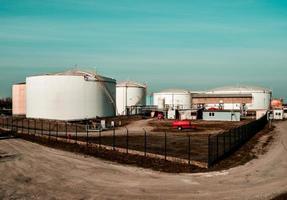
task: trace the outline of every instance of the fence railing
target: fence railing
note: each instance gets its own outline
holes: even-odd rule
[[[127,154],[139,155],[144,157],[155,158],[192,165],[196,165],[200,167],[210,167],[220,160],[226,157],[235,151],[266,125],[267,121],[267,117],[265,116],[260,119],[247,124],[216,135],[202,135],[182,132],[178,134],[165,132],[148,132],[144,129],[141,131],[133,131],[126,128],[114,129],[102,132],[103,131],[92,132],[88,130],[84,124],[68,123],[56,121],[23,118],[3,117],[0,118],[0,127],[20,137],[23,135],[28,135],[32,138],[46,138],[51,144],[60,141],[69,144],[75,144],[84,145],[92,150],[96,150],[100,148],[104,148],[111,151],[115,151]]]

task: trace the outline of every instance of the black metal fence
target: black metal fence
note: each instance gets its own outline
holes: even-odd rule
[[[197,165],[201,167],[210,167],[221,159],[225,158],[241,146],[266,125],[267,121],[267,117],[265,116],[260,119],[222,133],[215,135],[193,134],[189,132],[167,133],[169,132],[147,132],[146,130],[138,131],[132,131],[124,128],[105,131],[92,132],[83,124],[68,123],[56,121],[20,118],[4,117],[0,118],[0,127],[1,127],[20,137],[24,134],[31,136],[32,139],[38,137],[44,137],[51,143],[61,140],[63,142],[85,145],[92,150],[95,149],[104,148],[113,151],[119,151],[128,154],[135,154],[146,157],[155,157],[166,160],[179,162],[183,162],[187,164]]]
[[[220,134],[214,135],[210,135],[208,139],[209,148],[208,157],[208,166],[212,166],[212,165],[220,160],[225,158],[231,154],[239,148],[246,142],[251,138],[258,132],[262,130],[266,125],[268,123],[267,119],[267,115],[266,115],[259,119],[260,120],[253,121],[245,125],[240,126],[229,130]]]

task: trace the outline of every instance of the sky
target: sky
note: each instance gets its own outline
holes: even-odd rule
[[[168,88],[183,88],[191,90],[204,90],[227,85],[256,85],[272,89],[275,97],[281,97],[287,99],[287,36],[287,1],[271,0],[178,0],[42,0],[0,0],[0,97],[11,96],[11,84],[25,81],[25,77],[32,75],[57,72],[73,68],[95,69],[99,74],[114,78],[118,81],[125,80],[133,80],[147,83],[149,93]]]

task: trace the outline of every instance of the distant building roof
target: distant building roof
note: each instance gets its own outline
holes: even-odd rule
[[[226,110],[228,109],[221,110],[217,109],[219,110],[203,110],[203,112],[242,112],[239,110]]]
[[[195,94],[191,97],[196,98],[252,98],[252,94],[215,94],[211,93],[213,94]]]
[[[250,92],[271,92],[271,90],[266,88],[255,86],[238,85],[236,86],[228,86],[215,88],[208,91],[207,92],[207,93],[220,92],[243,92],[241,93]]]

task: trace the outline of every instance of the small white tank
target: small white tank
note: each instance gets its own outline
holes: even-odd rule
[[[116,102],[118,115],[126,115],[127,113],[127,107],[131,108],[131,107],[136,106],[145,106],[146,104],[146,91],[147,87],[146,85],[131,81],[125,81],[118,83],[116,86]],[[133,108],[134,109],[130,110],[129,111],[130,114],[135,114],[138,112],[137,108]]]
[[[173,109],[190,109],[191,107],[191,94],[188,90],[180,89],[168,89],[160,92],[154,93],[153,96],[154,105],[160,107],[162,107],[163,106],[158,104],[160,103],[161,104],[163,103],[161,99],[164,99],[164,108]]]

